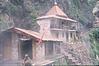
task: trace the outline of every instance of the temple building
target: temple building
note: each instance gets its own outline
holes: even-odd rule
[[[76,40],[78,40],[77,34],[79,23],[75,20],[71,19],[61,10],[57,4],[56,2],[53,7],[44,15],[37,18],[37,23],[39,24],[40,28],[39,32],[35,32],[31,30],[22,29],[20,28],[14,27],[8,30],[3,32],[0,36],[0,61],[3,60],[4,64],[1,63],[3,62],[0,62],[2,65],[7,66],[20,66],[22,65],[22,61],[27,53],[28,57],[29,56],[32,61],[32,65],[52,65],[60,63],[61,64],[65,64],[66,66],[66,62],[63,61],[67,61],[65,60],[69,59],[69,64],[81,64],[80,62],[73,57],[61,47],[65,46],[63,44],[67,45],[68,44],[72,45]],[[12,62],[13,60],[13,64]],[[57,60],[57,63],[56,62]]]

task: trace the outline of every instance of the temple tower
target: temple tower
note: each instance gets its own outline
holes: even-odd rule
[[[65,42],[71,42],[72,39],[76,39],[75,38],[77,27],[78,22],[74,20],[69,18],[59,7],[56,2],[55,2],[54,6],[43,16],[37,18],[37,22],[40,26],[40,33],[43,34],[45,32],[46,33],[45,36],[50,37],[57,38],[63,40]]]

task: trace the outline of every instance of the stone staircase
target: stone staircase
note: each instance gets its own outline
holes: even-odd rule
[[[79,42],[72,44],[66,43],[68,44],[64,43],[62,44],[61,48],[61,52],[66,56],[68,60],[72,60],[70,61],[71,63],[69,64],[82,65],[88,65],[92,64],[91,61],[88,50],[83,44],[81,41],[77,41]]]
[[[79,60],[76,59],[73,55],[68,53],[63,53],[65,54],[65,58],[66,56],[69,61],[69,65],[81,65],[81,62],[80,64]]]
[[[62,45],[60,48],[62,54],[65,56],[66,60],[68,60],[68,64],[71,65],[81,65],[82,64],[78,58],[79,57],[74,57],[78,55],[74,55],[72,52],[71,54],[69,49],[68,52]]]

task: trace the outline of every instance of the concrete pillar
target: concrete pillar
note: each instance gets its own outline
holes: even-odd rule
[[[36,59],[37,61],[45,59],[44,56],[45,58],[45,44],[43,43],[39,44],[36,44]]]
[[[18,42],[19,44],[18,40],[18,36],[14,33],[12,33],[12,60],[18,60]]]
[[[59,33],[59,39],[63,39],[62,33],[63,34],[60,30]]]
[[[68,41],[67,36],[67,32],[64,32],[63,42],[67,43],[66,42]]]
[[[72,38],[74,43],[75,32],[73,32],[73,37]]]
[[[70,43],[71,39],[70,30],[69,32],[68,30],[68,40]]]
[[[36,59],[36,42],[32,41],[32,49],[33,61],[37,60]]]

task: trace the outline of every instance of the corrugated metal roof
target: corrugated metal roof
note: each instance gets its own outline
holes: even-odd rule
[[[40,33],[32,31],[33,30],[29,30],[18,28],[14,28],[13,30],[17,33],[21,34],[25,34],[30,36],[33,37],[40,39],[41,39],[41,37],[43,41],[61,41],[63,40],[51,37],[45,36],[44,35],[43,39],[42,36]]]

